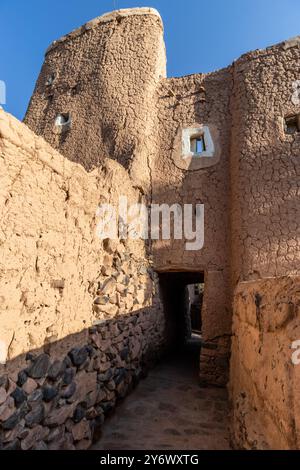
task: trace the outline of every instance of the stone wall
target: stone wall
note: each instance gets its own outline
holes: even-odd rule
[[[158,281],[143,241],[99,239],[96,233],[97,223],[96,211],[99,203],[117,204],[119,195],[127,195],[129,203],[140,202],[142,197],[139,191],[133,188],[129,177],[124,168],[114,161],[104,160],[99,168],[88,174],[80,165],[68,161],[14,118],[0,111],[0,209],[1,213],[0,302],[0,342],[1,354],[0,379],[0,442],[4,449],[58,448],[79,449],[89,447],[94,433],[100,426],[107,412],[115,406],[117,400],[125,395],[137,381],[147,366],[162,351],[164,336],[164,318],[158,294]]]
[[[283,277],[240,283],[235,293],[230,386],[231,402],[233,413],[233,442],[238,448],[251,449],[300,449],[300,365],[292,364],[292,342],[300,340],[300,304],[299,277]]]

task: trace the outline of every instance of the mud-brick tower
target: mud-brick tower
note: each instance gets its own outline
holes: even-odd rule
[[[43,66],[26,116],[25,121],[38,135],[42,135],[53,147],[59,149],[66,157],[81,164],[88,170],[99,165],[103,157],[107,156],[119,162],[129,171],[137,185],[149,185],[149,159],[153,150],[152,139],[157,127],[155,110],[157,85],[166,74],[165,49],[163,39],[163,25],[158,12],[149,8],[115,11],[93,20],[55,42],[48,48]],[[60,119],[69,122],[64,126],[58,125]]]

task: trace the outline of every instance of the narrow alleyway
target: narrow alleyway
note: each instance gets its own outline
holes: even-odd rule
[[[198,376],[198,365],[199,343],[193,339],[188,344],[185,349],[165,359],[153,370],[149,374],[123,403],[119,405],[114,415],[107,420],[103,427],[102,439],[93,446],[93,450],[216,450],[229,449],[227,394],[225,389],[200,387]]]

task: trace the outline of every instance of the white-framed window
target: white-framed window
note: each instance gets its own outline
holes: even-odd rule
[[[183,158],[187,158],[189,157],[196,158],[209,157],[213,157],[215,153],[215,148],[213,140],[208,126],[202,126],[197,128],[187,128],[183,129],[182,136],[182,148]]]
[[[71,118],[69,114],[70,113],[64,113],[62,114],[58,114],[55,120],[55,125],[59,127],[66,126],[64,125],[69,125],[71,122]]]

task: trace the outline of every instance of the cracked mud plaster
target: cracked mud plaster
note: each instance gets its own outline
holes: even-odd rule
[[[203,308],[203,338],[215,346],[201,353],[201,374],[218,383],[226,383],[232,326],[232,299],[234,303],[234,331],[232,353],[232,400],[239,400],[241,413],[249,417],[241,425],[245,433],[251,433],[253,413],[248,413],[248,406],[268,411],[268,419],[279,423],[264,426],[264,437],[249,438],[235,433],[236,444],[242,446],[298,446],[300,411],[296,399],[281,404],[282,420],[278,420],[278,410],[261,385],[257,365],[261,359],[269,360],[273,346],[266,341],[269,334],[278,342],[291,337],[289,316],[286,324],[267,333],[262,328],[272,317],[273,296],[281,286],[281,277],[294,287],[299,273],[299,168],[300,134],[286,135],[283,124],[284,117],[299,113],[299,107],[292,100],[294,82],[299,79],[299,38],[269,48],[247,53],[227,68],[211,73],[178,78],[166,78],[166,61],[162,21],[156,13],[134,9],[93,22],[58,41],[48,52],[24,122],[37,134],[44,137],[64,158],[18,123],[5,115],[1,121],[1,209],[4,216],[0,242],[5,248],[2,264],[5,274],[3,289],[7,292],[4,314],[11,312],[12,329],[17,332],[12,348],[12,355],[35,344],[43,344],[46,330],[49,337],[59,338],[95,321],[90,292],[98,278],[99,264],[107,265],[107,260],[91,236],[95,204],[102,198],[112,200],[121,190],[137,202],[142,196],[154,203],[205,204],[205,245],[199,252],[186,252],[185,240],[155,241],[152,245],[154,268],[159,271],[196,271],[205,273],[205,290]],[[180,151],[182,130],[196,124],[210,126],[218,154],[214,165],[201,169],[192,161],[188,169],[176,165]],[[259,342],[264,346],[245,356],[235,342],[244,336],[244,322],[237,319],[241,308],[239,289],[246,282],[257,284],[257,294],[268,299],[267,307],[257,306],[246,288],[245,295],[258,318],[258,324],[247,328],[255,336],[245,342],[247,347]],[[60,113],[72,114],[72,128],[61,136],[54,132],[55,117]],[[274,353],[279,376],[285,377],[286,356],[278,356]],[[49,287],[50,279],[66,281],[62,297],[60,290]],[[248,360],[253,360],[253,374],[249,374],[243,391],[244,369]],[[137,259],[145,259],[145,246],[133,248]],[[294,290],[289,288],[285,303],[294,302]],[[287,315],[285,308],[276,308],[276,318]],[[295,398],[292,382],[288,380],[287,393]],[[68,160],[77,162],[88,170],[96,169],[88,175],[82,167]],[[18,329],[20,319],[25,328]],[[246,404],[245,394],[251,396]]]

